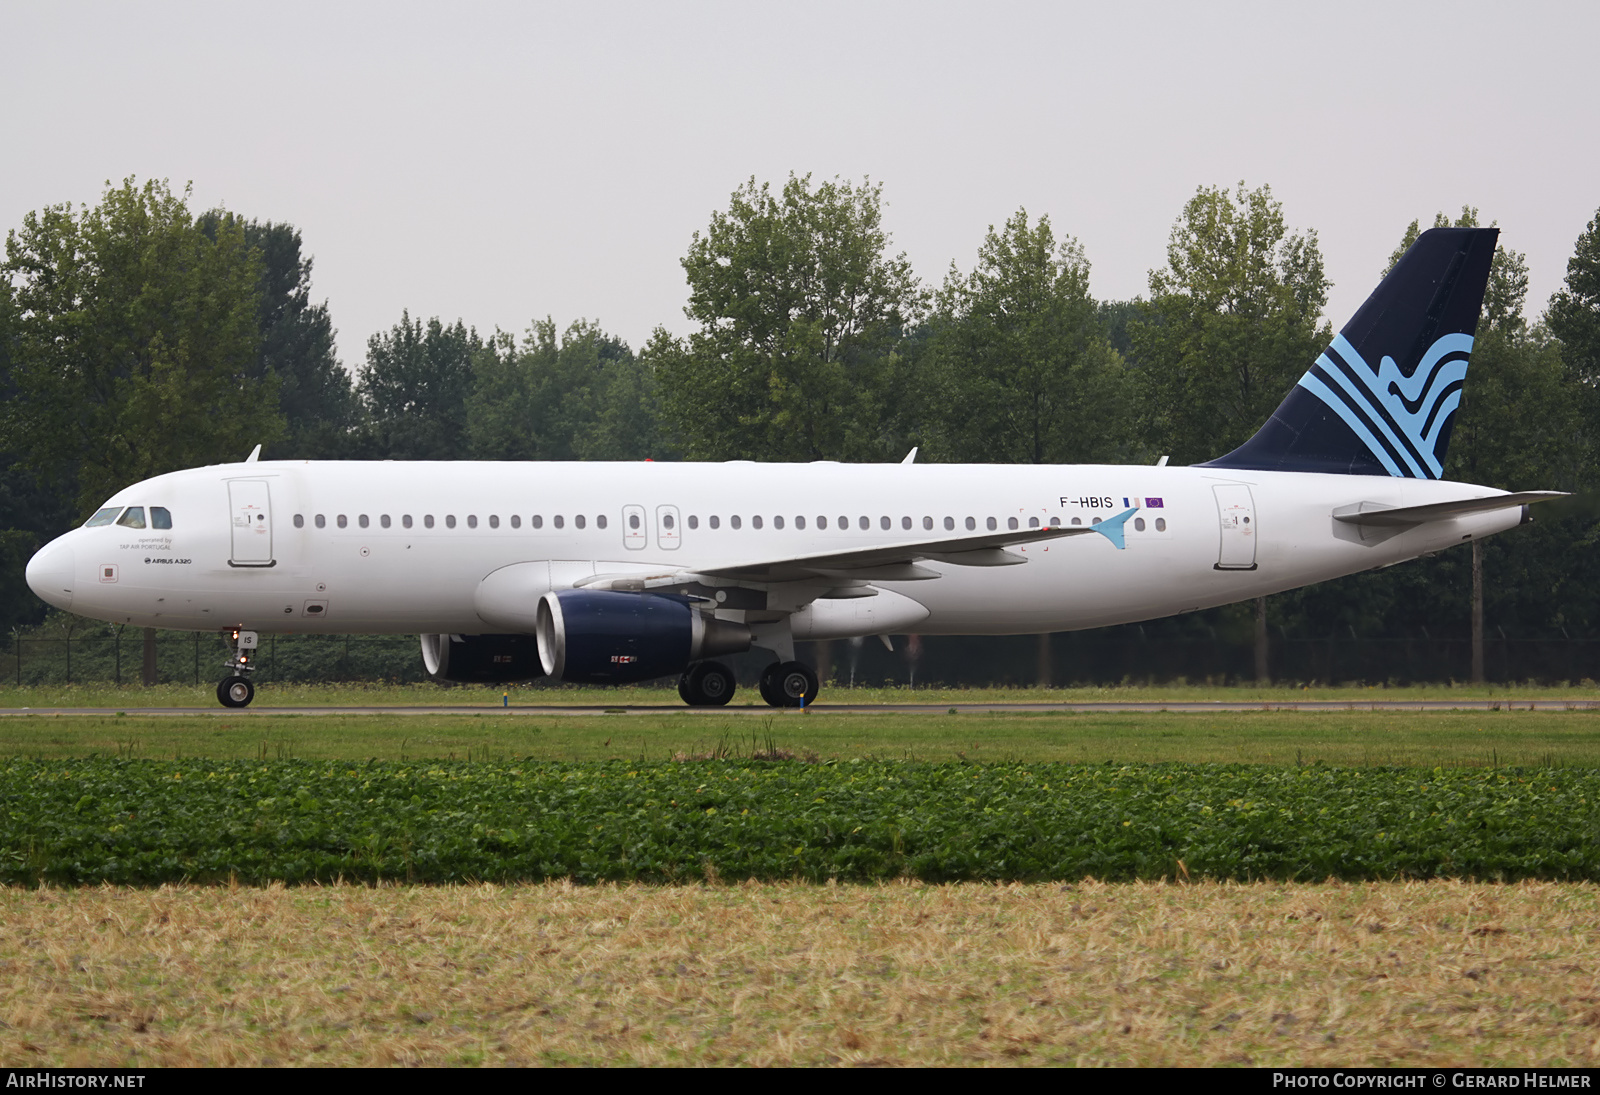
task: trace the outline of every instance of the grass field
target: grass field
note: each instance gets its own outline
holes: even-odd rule
[[[1110,885],[1089,882],[1071,886],[528,886],[0,890],[0,1060],[9,1066],[662,1064],[1507,1065],[1594,1065],[1600,1056],[1600,996],[1593,940],[1600,927],[1600,891],[1586,884]]]
[[[1065,885],[799,884],[208,887],[0,889],[0,1065],[348,1064],[913,1064],[1594,1065],[1600,1057],[1599,887],[1586,883],[1114,884],[1079,879]],[[1024,714],[777,714],[736,722],[674,709],[645,715],[499,716],[489,710],[437,716],[117,717],[114,708],[178,703],[130,689],[53,696],[48,702],[110,706],[103,716],[0,719],[0,756],[297,761],[644,761],[781,753],[827,761],[1158,763],[1435,768],[1600,768],[1600,711]],[[1331,690],[1323,698],[1593,698],[1593,690]],[[1284,690],[1072,691],[1091,701],[1307,697]],[[434,703],[469,690],[383,690],[383,703]],[[321,690],[284,703],[377,702],[346,690]],[[617,703],[611,690],[553,702]]]
[[[1380,711],[1185,713],[1100,713],[860,714],[819,709],[811,713],[786,712],[737,721],[682,709],[655,714],[542,717],[478,712],[455,715],[255,715],[236,717],[30,715],[0,719],[0,756],[50,757],[113,756],[158,760],[179,758],[349,760],[469,759],[565,761],[621,760],[659,762],[678,757],[745,757],[775,750],[802,758],[996,762],[1238,763],[1487,767],[1508,765],[1600,767],[1600,711],[1448,711],[1421,713]]]
[[[1341,701],[1355,703],[1373,700],[1507,699],[1600,700],[1600,686],[1586,680],[1578,684],[1446,684],[1397,687],[1351,685],[1331,686],[1215,686],[1203,682],[1148,686],[1033,688],[849,688],[830,683],[823,688],[820,704],[1079,703],[1248,702]],[[253,706],[495,706],[505,698],[513,705],[680,706],[674,681],[651,686],[604,688],[539,683],[506,687],[369,683],[304,685],[263,683],[259,688]],[[0,708],[41,707],[217,707],[214,681],[199,686],[171,684],[148,687],[102,683],[15,688],[0,682]],[[764,706],[752,687],[737,692],[734,705]]]

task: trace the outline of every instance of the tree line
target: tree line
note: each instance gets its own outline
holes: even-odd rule
[[[1292,228],[1268,186],[1200,186],[1174,219],[1164,264],[1150,273],[1147,294],[1130,301],[1095,300],[1084,248],[1049,219],[1020,210],[982,235],[970,266],[953,264],[936,286],[921,281],[882,225],[882,185],[792,176],[778,186],[749,179],[692,239],[683,260],[692,330],[680,339],[660,326],[637,351],[592,320],[537,319],[521,334],[410,314],[368,338],[364,360],[347,369],[336,356],[330,307],[312,297],[312,262],[294,226],[190,209],[190,197],[156,181],[108,184],[98,205],[38,209],[8,233],[0,287],[0,621],[7,629],[36,622],[43,610],[21,578],[28,554],[127,484],[169,470],[241,458],[258,441],[266,458],[598,460],[898,460],[915,445],[921,460],[985,463],[1194,463],[1232,450],[1260,426],[1333,334],[1323,315],[1329,285],[1315,230]],[[1600,449],[1600,212],[1577,239],[1563,287],[1536,316],[1528,314],[1526,257],[1503,246],[1496,254],[1469,380],[1445,467],[1445,476],[1508,489],[1588,490]],[[1590,560],[1600,517],[1583,497],[1542,509],[1538,524],[1484,544],[1485,613],[1496,629],[1592,637],[1600,624],[1600,572]],[[1470,557],[1453,553],[1272,598],[1263,622],[1295,634],[1463,634],[1469,622]],[[1238,605],[1172,625],[1234,632],[1254,625]],[[1391,266],[1425,225],[1477,225],[1478,211],[1398,226]]]

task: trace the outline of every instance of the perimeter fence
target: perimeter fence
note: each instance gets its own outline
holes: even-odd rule
[[[1081,685],[1250,682],[1256,677],[1254,641],[1223,635],[1167,635],[1135,625],[1048,636],[970,637],[895,636],[892,653],[875,640],[800,644],[799,656],[837,684],[982,686]],[[1398,684],[1464,681],[1471,677],[1471,642],[1464,636],[1365,637],[1350,633],[1301,637],[1275,631],[1269,639],[1269,673],[1276,682]],[[416,635],[263,635],[257,657],[256,681],[304,683],[368,682],[415,683],[427,680]],[[137,684],[145,677],[144,633],[130,628],[75,636],[35,637],[11,635],[0,649],[0,681],[17,687],[77,683]],[[1484,644],[1486,677],[1492,681],[1577,682],[1600,679],[1600,639],[1565,636],[1517,636],[1491,631]],[[221,679],[231,648],[217,633],[158,632],[153,642],[154,679],[160,683],[200,684]],[[755,652],[729,659],[743,684],[753,684],[771,655]]]

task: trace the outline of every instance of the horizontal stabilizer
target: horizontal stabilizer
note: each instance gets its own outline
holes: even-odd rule
[[[1405,526],[1516,507],[1569,496],[1564,492],[1534,491],[1404,507],[1385,507],[1378,503],[1364,502],[1342,507],[1333,512],[1334,519],[1351,525],[1386,527]]]

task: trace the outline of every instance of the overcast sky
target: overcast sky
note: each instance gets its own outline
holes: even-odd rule
[[[368,335],[394,324],[403,310],[521,332],[536,317],[593,318],[637,348],[657,324],[685,333],[682,254],[745,178],[782,182],[790,172],[882,182],[886,225],[925,283],[938,284],[952,260],[969,270],[984,231],[1022,206],[1084,243],[1099,298],[1143,293],[1182,205],[1200,184],[1270,183],[1292,227],[1317,229],[1334,287],[1328,314],[1336,328],[1365,297],[1409,221],[1473,204],[1531,264],[1533,315],[1560,284],[1575,239],[1600,206],[1600,82],[1594,68],[1600,4],[1375,4],[633,3],[271,4],[36,3],[0,3],[0,227],[15,228],[27,211],[58,202],[96,203],[106,180],[161,178],[194,187],[193,204],[297,225],[315,262],[314,294],[329,301],[346,365],[359,365]]]

